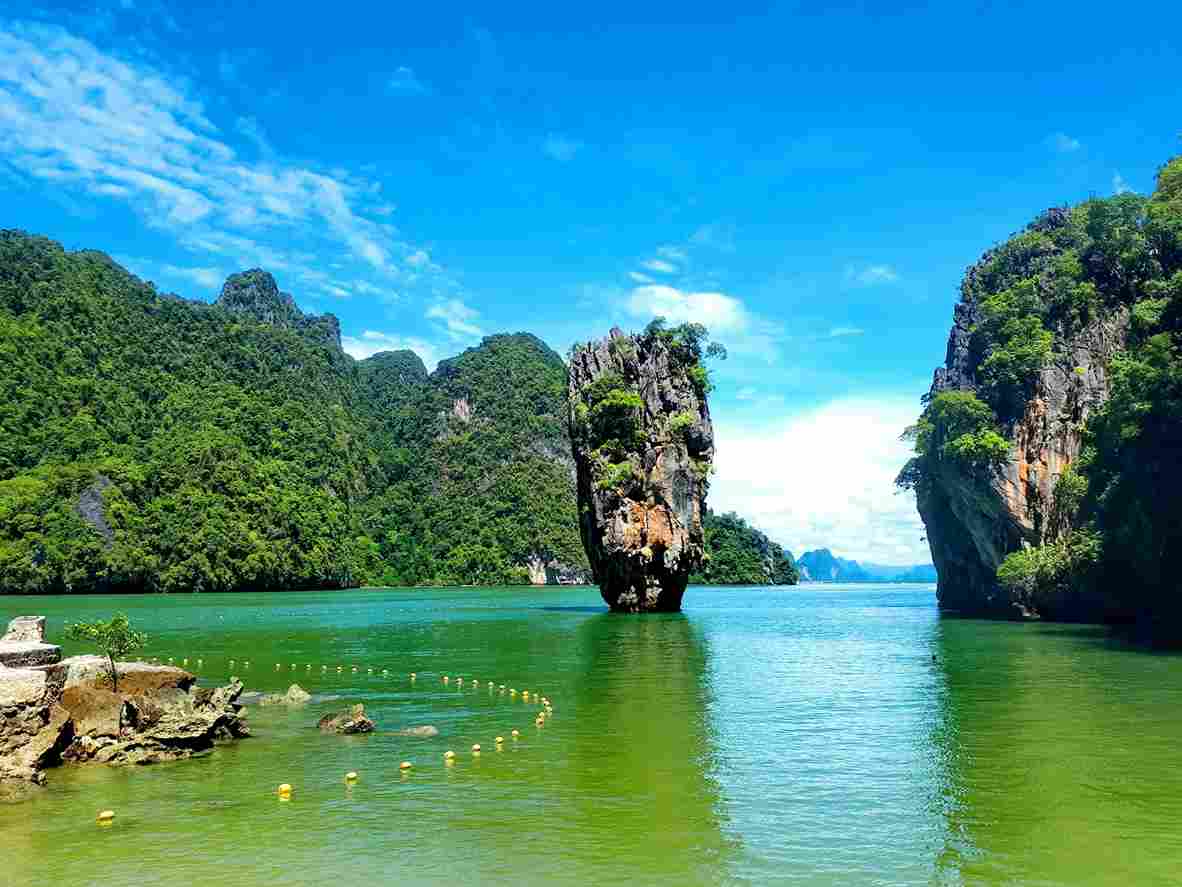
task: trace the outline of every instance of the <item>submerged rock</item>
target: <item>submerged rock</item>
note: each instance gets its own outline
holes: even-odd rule
[[[429,725],[418,726],[406,728],[399,731],[397,735],[420,738],[431,738],[439,735],[439,731],[436,727]]]
[[[319,720],[318,727],[322,732],[341,734],[355,734],[372,732],[375,728],[374,722],[366,717],[363,704],[358,704],[335,714],[326,715]]]
[[[312,695],[296,684],[292,684],[285,694],[265,694],[258,697],[257,703],[262,706],[283,704],[290,705],[302,705],[307,703],[312,699]]]
[[[701,329],[687,341],[681,328],[671,331],[651,330],[641,335],[627,335],[614,328],[608,338],[578,347],[571,356],[568,381],[568,402],[573,454],[576,464],[581,536],[604,600],[617,612],[678,611],[691,572],[701,561],[704,551],[703,514],[714,450],[712,426],[706,399],[708,383],[701,361]]]

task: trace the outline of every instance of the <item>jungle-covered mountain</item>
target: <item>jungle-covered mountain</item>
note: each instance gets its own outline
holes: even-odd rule
[[[899,484],[915,490],[939,577],[938,594],[942,607],[983,615],[1095,620],[1140,624],[1158,639],[1178,639],[1182,618],[1178,581],[1182,570],[1182,161],[1180,156],[1162,166],[1152,195],[1126,193],[1045,211],[1020,233],[990,251],[965,274],[944,365],[938,369],[922,415],[911,431],[916,454],[900,474]]]
[[[359,362],[342,352],[336,317],[304,315],[268,274],[258,269],[231,276],[213,304],[164,295],[98,251],[66,252],[50,239],[0,230],[0,591],[35,593],[106,591],[224,591],[258,588],[331,588],[367,584],[491,584],[586,581],[589,570],[577,530],[573,463],[565,417],[566,367],[557,353],[529,334],[494,335],[430,372],[410,351],[381,353]]]

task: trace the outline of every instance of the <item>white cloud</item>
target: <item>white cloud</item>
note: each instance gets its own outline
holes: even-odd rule
[[[1132,193],[1133,189],[1129,186],[1120,173],[1115,173],[1112,180],[1113,193],[1117,195],[1127,193]]]
[[[183,267],[168,264],[161,266],[161,272],[174,277],[191,281],[207,289],[220,291],[227,275],[218,269],[209,267]]]
[[[634,271],[629,271],[628,275],[634,282],[643,284],[650,283],[654,283],[655,279],[648,275]]]
[[[400,66],[391,76],[387,87],[393,92],[406,95],[424,95],[429,93],[430,89],[421,81],[410,67]]]
[[[677,271],[676,266],[666,261],[659,259],[651,259],[641,263],[642,267],[650,271],[665,274],[673,273]]]
[[[662,316],[672,324],[695,322],[705,324],[714,336],[745,332],[750,325],[749,315],[739,300],[721,293],[701,292],[687,292],[665,285],[653,284],[638,287],[633,290],[627,302],[627,310],[633,316],[641,319]]]
[[[682,262],[686,261],[688,257],[686,252],[681,247],[671,246],[661,246],[656,250],[657,254],[663,258],[677,262]]]
[[[847,326],[838,326],[830,329],[827,337],[834,338],[863,335],[864,331],[862,328]]]
[[[372,330],[366,330],[359,337],[342,336],[342,346],[344,351],[360,361],[382,351],[409,350],[414,351],[423,361],[428,369],[433,371],[442,357],[440,350],[437,346],[421,338],[400,336]]]
[[[405,259],[407,265],[417,268],[430,263],[430,256],[426,251],[419,249],[414,252]]]
[[[1047,138],[1047,144],[1054,150],[1060,153],[1069,153],[1077,151],[1081,148],[1081,142],[1077,139],[1061,132],[1052,135]]]
[[[458,340],[479,337],[483,335],[483,330],[476,322],[480,313],[457,299],[450,299],[437,303],[429,308],[426,315],[429,319],[441,321],[450,336]]]
[[[892,266],[885,264],[877,264],[864,267],[847,266],[845,273],[845,279],[859,285],[868,286],[878,284],[895,282],[899,280],[899,274]]]
[[[709,505],[718,512],[734,510],[798,555],[807,550],[827,545],[840,555],[882,563],[905,564],[931,562],[912,493],[898,493],[892,481],[910,454],[908,445],[898,439],[905,427],[914,421],[919,406],[908,400],[836,400],[812,411],[754,427],[716,422],[716,474],[711,484]]]
[[[340,170],[331,174],[277,158],[255,120],[243,117],[234,123],[239,133],[259,147],[259,161],[245,161],[224,139],[201,103],[190,96],[187,84],[138,61],[126,62],[59,28],[29,23],[0,23],[0,152],[12,170],[49,181],[64,192],[74,189],[92,197],[121,199],[150,225],[168,231],[186,248],[247,259],[246,265],[266,264],[270,271],[287,271],[305,282],[322,279],[325,257],[349,259],[369,271],[397,280],[404,272],[394,258],[415,254],[415,247],[397,239],[395,230],[374,219],[389,202],[378,199],[380,188]],[[433,292],[453,288],[440,269],[431,267]],[[278,257],[282,264],[263,261],[268,256]]]
[[[583,143],[558,134],[550,134],[543,143],[543,150],[546,155],[559,162],[570,162],[583,147]]]

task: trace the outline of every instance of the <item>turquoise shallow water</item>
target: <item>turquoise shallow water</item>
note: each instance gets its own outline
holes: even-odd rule
[[[0,806],[0,883],[77,885],[405,883],[628,884],[1177,884],[1182,855],[1182,659],[1123,647],[1097,628],[940,619],[931,586],[807,586],[794,589],[690,589],[683,615],[637,618],[604,613],[594,589],[461,589],[170,597],[0,598],[0,618],[43,612],[58,638],[66,618],[93,618],[121,609],[152,636],[148,655],[188,659],[207,684],[240,674],[252,690],[283,690],[292,682],[341,699],[296,709],[251,707],[253,738],[198,760],[134,769],[85,768],[52,770],[50,787],[25,803]],[[380,732],[362,737],[322,736],[313,726],[320,715],[355,700],[365,704]],[[534,707],[484,688],[485,681],[548,694],[556,714],[541,731],[533,725]],[[438,726],[438,738],[412,740],[394,731],[418,723]],[[118,811],[114,827],[98,829],[93,815],[105,807]],[[516,728],[522,737],[497,752],[493,739]],[[286,804],[273,794],[280,781],[296,789]],[[458,752],[455,767],[443,766],[446,749]],[[361,775],[353,788],[342,781],[349,769]]]

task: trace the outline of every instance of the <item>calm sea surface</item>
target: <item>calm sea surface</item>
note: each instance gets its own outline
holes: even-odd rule
[[[606,614],[594,589],[364,590],[332,593],[0,599],[0,620],[24,613],[47,614],[54,639],[66,621],[125,611],[152,636],[148,656],[183,658],[210,685],[240,674],[250,690],[285,690],[290,683],[341,698],[298,708],[250,708],[253,738],[200,759],[144,768],[51,770],[49,787],[24,803],[0,805],[0,883],[18,885],[236,885],[477,884],[619,885],[1176,884],[1182,879],[1182,658],[1126,648],[1095,628],[940,619],[931,586],[868,586],[689,590],[683,615],[638,618]],[[315,721],[346,702],[363,702],[380,732],[360,737],[321,736]],[[535,706],[485,688],[486,681],[549,695],[556,713],[542,730],[534,726]],[[421,723],[439,727],[436,739],[407,739],[396,730]],[[109,807],[119,814],[112,828],[96,827],[94,813]],[[295,786],[290,803],[274,795],[281,781]],[[458,752],[454,767],[443,766],[447,749]],[[346,787],[345,772],[358,771],[361,781]]]

